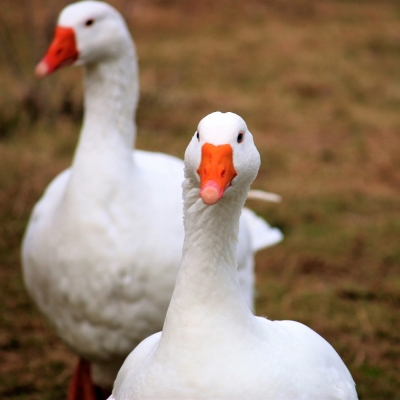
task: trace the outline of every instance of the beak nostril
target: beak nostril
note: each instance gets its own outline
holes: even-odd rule
[[[61,47],[60,49],[57,50],[56,53],[57,56],[61,55],[62,51]]]
[[[224,178],[225,176],[225,171],[226,173],[225,168],[221,173],[221,177]]]

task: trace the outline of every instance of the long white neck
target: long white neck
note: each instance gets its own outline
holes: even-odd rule
[[[216,204],[212,206],[205,205],[199,197],[199,188],[190,188],[191,184],[187,178],[184,184],[184,194],[185,202],[184,209],[185,237],[182,261],[171,302],[169,308],[163,330],[163,341],[171,341],[178,345],[183,345],[186,341],[198,343],[202,339],[207,340],[213,332],[222,330],[227,332],[252,322],[253,317],[241,295],[237,274],[236,247],[240,214],[244,203],[247,192],[237,197],[223,198]]]
[[[134,47],[133,45],[125,47],[124,53],[117,58],[85,65],[84,70],[85,96],[85,112],[83,125],[73,162],[73,172],[70,185],[77,185],[82,191],[82,187],[91,189],[98,179],[103,186],[108,178],[113,181],[116,176],[124,177],[132,167],[132,149],[134,144],[136,127],[134,121],[139,89],[138,80],[138,70]]]

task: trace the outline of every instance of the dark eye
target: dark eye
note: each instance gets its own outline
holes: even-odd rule
[[[240,143],[243,141],[244,134],[243,133],[239,133],[238,137],[237,138],[237,142]]]
[[[88,26],[86,27],[93,25],[95,21],[93,20],[95,19],[89,19],[85,22],[85,26]]]
[[[196,136],[199,141],[199,136],[200,136],[198,131],[197,130],[196,135]]]

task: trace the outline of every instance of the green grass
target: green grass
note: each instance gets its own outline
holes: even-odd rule
[[[281,228],[285,234],[284,242],[257,255],[257,313],[275,319],[291,319],[303,322],[322,335],[337,349],[355,379],[360,399],[400,399],[400,321],[398,317],[400,302],[400,252],[398,248],[400,233],[400,159],[397,154],[400,146],[400,7],[396,2],[325,1],[225,1],[121,1],[112,1],[127,16],[137,47],[140,62],[141,98],[137,118],[139,131],[137,147],[182,156],[199,120],[213,110],[234,111],[243,116],[254,136],[262,158],[262,166],[254,187],[280,193],[284,199],[281,205],[266,205],[253,201],[248,204],[273,225]],[[53,177],[69,165],[78,137],[82,107],[80,71],[70,68],[37,83],[32,78],[33,68],[50,40],[45,35],[65,1],[49,3],[39,0],[28,14],[34,16],[34,29],[28,29],[19,3],[8,1],[4,25],[12,38],[7,45],[17,56],[17,69],[5,50],[0,68],[0,307],[0,397],[12,399],[63,399],[75,359],[34,306],[23,286],[19,254],[21,240],[31,209]]]

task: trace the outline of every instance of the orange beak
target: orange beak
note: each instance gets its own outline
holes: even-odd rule
[[[201,163],[197,171],[200,177],[200,196],[205,204],[212,205],[222,198],[224,192],[230,185],[232,180],[237,174],[233,165],[233,154],[232,147],[228,144],[217,146],[207,143],[205,143],[202,148],[202,158]]]
[[[76,44],[75,34],[72,28],[60,27],[59,25],[55,30],[55,34],[53,40],[48,49],[47,53],[37,66],[35,70],[35,75],[38,77],[43,77],[50,74],[60,68],[71,64],[75,62],[79,55]]]

